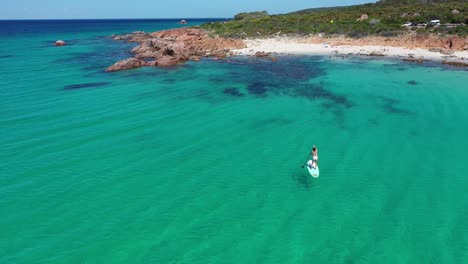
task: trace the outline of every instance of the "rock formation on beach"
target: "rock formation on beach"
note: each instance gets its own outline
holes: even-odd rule
[[[154,66],[163,67],[172,66],[190,60],[196,61],[203,57],[214,57],[221,58],[233,56],[231,49],[237,49],[245,47],[244,41],[237,39],[230,39],[210,36],[205,30],[194,28],[180,28],[148,33],[139,31],[134,33],[120,36],[115,36],[113,40],[121,40],[139,43],[139,45],[132,49],[133,57],[118,62],[106,69],[108,72],[136,68],[144,66]]]

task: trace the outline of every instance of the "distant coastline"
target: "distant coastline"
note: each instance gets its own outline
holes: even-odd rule
[[[339,55],[382,56],[397,58],[411,62],[421,63],[427,60],[466,67],[468,63],[468,17],[466,13],[468,3],[451,0],[426,1],[422,0],[382,0],[375,3],[350,6],[307,9],[285,14],[271,15],[265,11],[238,13],[232,20],[208,22],[197,27],[192,27],[150,33],[138,32],[124,36],[118,36],[114,39],[140,43],[140,45],[132,50],[134,56],[106,69],[110,71],[146,66],[171,66],[189,60],[198,60],[202,57],[215,57],[220,59],[240,55],[274,58],[275,54]]]
[[[198,18],[183,17],[179,18],[49,18],[45,19],[37,18],[29,18],[7,19],[0,19],[0,22],[11,21],[159,21],[163,20],[172,21],[179,21],[183,19],[190,21],[224,21],[228,18],[213,17],[215,18]]]
[[[400,58],[407,61],[421,62],[425,60],[438,61],[459,66],[467,66],[468,60],[468,17],[466,13],[468,2],[453,0],[380,0],[375,3],[347,6],[305,9],[285,14],[269,14],[265,11],[238,13],[231,21],[206,23],[201,27],[221,37],[231,37],[243,39],[247,48],[234,51],[237,55],[247,55],[268,56],[268,53],[295,54],[348,55],[385,56]]]
[[[189,60],[197,61],[204,57],[213,57],[219,59],[224,59],[236,56],[252,56],[268,58],[275,62],[277,54],[291,54],[340,56],[357,55],[362,56],[391,57],[410,62],[422,63],[426,61],[434,61],[456,66],[467,67],[468,63],[467,38],[456,36],[444,36],[409,34],[397,37],[390,37],[370,36],[363,38],[351,38],[344,36],[324,36],[320,34],[308,36],[290,36],[258,37],[243,39],[217,36],[211,32],[195,27],[185,27],[149,33],[139,31],[124,35],[113,36],[113,40],[140,43],[132,49],[133,56],[117,62],[105,70],[109,72],[132,69],[142,67],[171,67]]]

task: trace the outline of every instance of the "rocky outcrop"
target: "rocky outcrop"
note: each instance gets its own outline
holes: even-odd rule
[[[358,21],[363,21],[368,19],[368,15],[367,14],[363,14],[364,15],[360,15],[362,16],[356,20]]]
[[[130,34],[123,35],[119,36],[114,36],[113,40],[125,40],[129,42],[139,42],[143,41],[149,37],[149,34],[146,33],[141,31],[137,31]]]
[[[159,58],[156,62],[156,66],[163,67],[168,67],[177,65],[177,62],[178,64],[180,60],[178,58],[168,55],[164,55],[163,57]]]
[[[453,9],[451,12],[452,14],[457,15],[461,12],[460,11],[456,9]]]
[[[148,33],[140,32],[119,36],[115,36],[113,40],[123,40],[129,42],[136,42],[140,44],[130,51],[135,54],[133,60],[129,59],[119,62],[108,68],[109,71],[121,70],[146,66],[153,66],[164,67],[173,66],[188,60],[198,61],[202,57],[212,57],[223,58],[232,56],[231,49],[237,49],[246,47],[243,41],[238,39],[230,39],[210,36],[206,31],[196,28],[181,28]]]
[[[408,57],[403,59],[403,61],[412,62],[422,63],[424,62],[424,58],[422,56],[418,58],[413,57],[415,56],[409,55]]]
[[[273,54],[272,52],[256,51],[258,52],[254,52],[256,53],[252,55],[256,57],[256,58],[267,59],[273,61],[271,62],[276,62],[277,60],[277,58],[272,56]]]
[[[151,60],[153,61],[147,61],[144,66],[157,66],[157,61],[155,60]]]
[[[373,51],[369,53],[369,56],[385,56],[383,52],[384,51]]]
[[[453,66],[464,67],[468,67],[468,62],[454,61],[442,61],[443,64],[451,65]]]
[[[66,42],[62,40],[57,40],[54,44],[54,46],[62,46],[66,45]]]
[[[270,52],[258,51],[255,53],[255,56],[260,58],[263,57],[268,57],[272,54]]]
[[[107,72],[110,72],[124,70],[136,68],[143,66],[146,64],[145,61],[139,59],[133,58],[127,58],[127,59],[120,61],[111,66],[106,69]]]

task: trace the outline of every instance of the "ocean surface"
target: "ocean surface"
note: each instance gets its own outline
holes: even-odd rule
[[[111,73],[104,72],[106,67],[131,55],[129,51],[135,44],[114,41],[109,36],[138,30],[151,31],[177,27],[176,20],[105,20],[57,21],[0,21],[0,264],[41,263],[468,263],[468,75],[466,70],[428,63],[422,65],[382,59],[279,56],[277,63],[262,59],[242,58],[220,61],[206,59],[169,69],[147,68]],[[319,148],[320,177],[314,180],[302,166],[313,144]],[[58,38],[69,42],[68,46],[54,48],[53,44]],[[192,25],[206,22],[189,20]]]

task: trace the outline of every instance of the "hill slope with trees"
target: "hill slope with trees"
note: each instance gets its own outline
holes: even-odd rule
[[[384,36],[395,36],[412,31],[422,34],[432,33],[453,34],[465,37],[468,35],[468,18],[467,14],[468,6],[468,0],[382,0],[376,3],[350,6],[306,9],[286,14],[271,15],[264,11],[238,14],[231,21],[208,23],[201,26],[217,35],[228,37],[241,37],[268,36],[284,34],[306,35],[322,33],[330,35],[344,35],[352,37],[363,37],[371,35]],[[442,25],[424,25],[432,20],[440,20]],[[404,27],[403,23],[411,22],[412,26]]]

